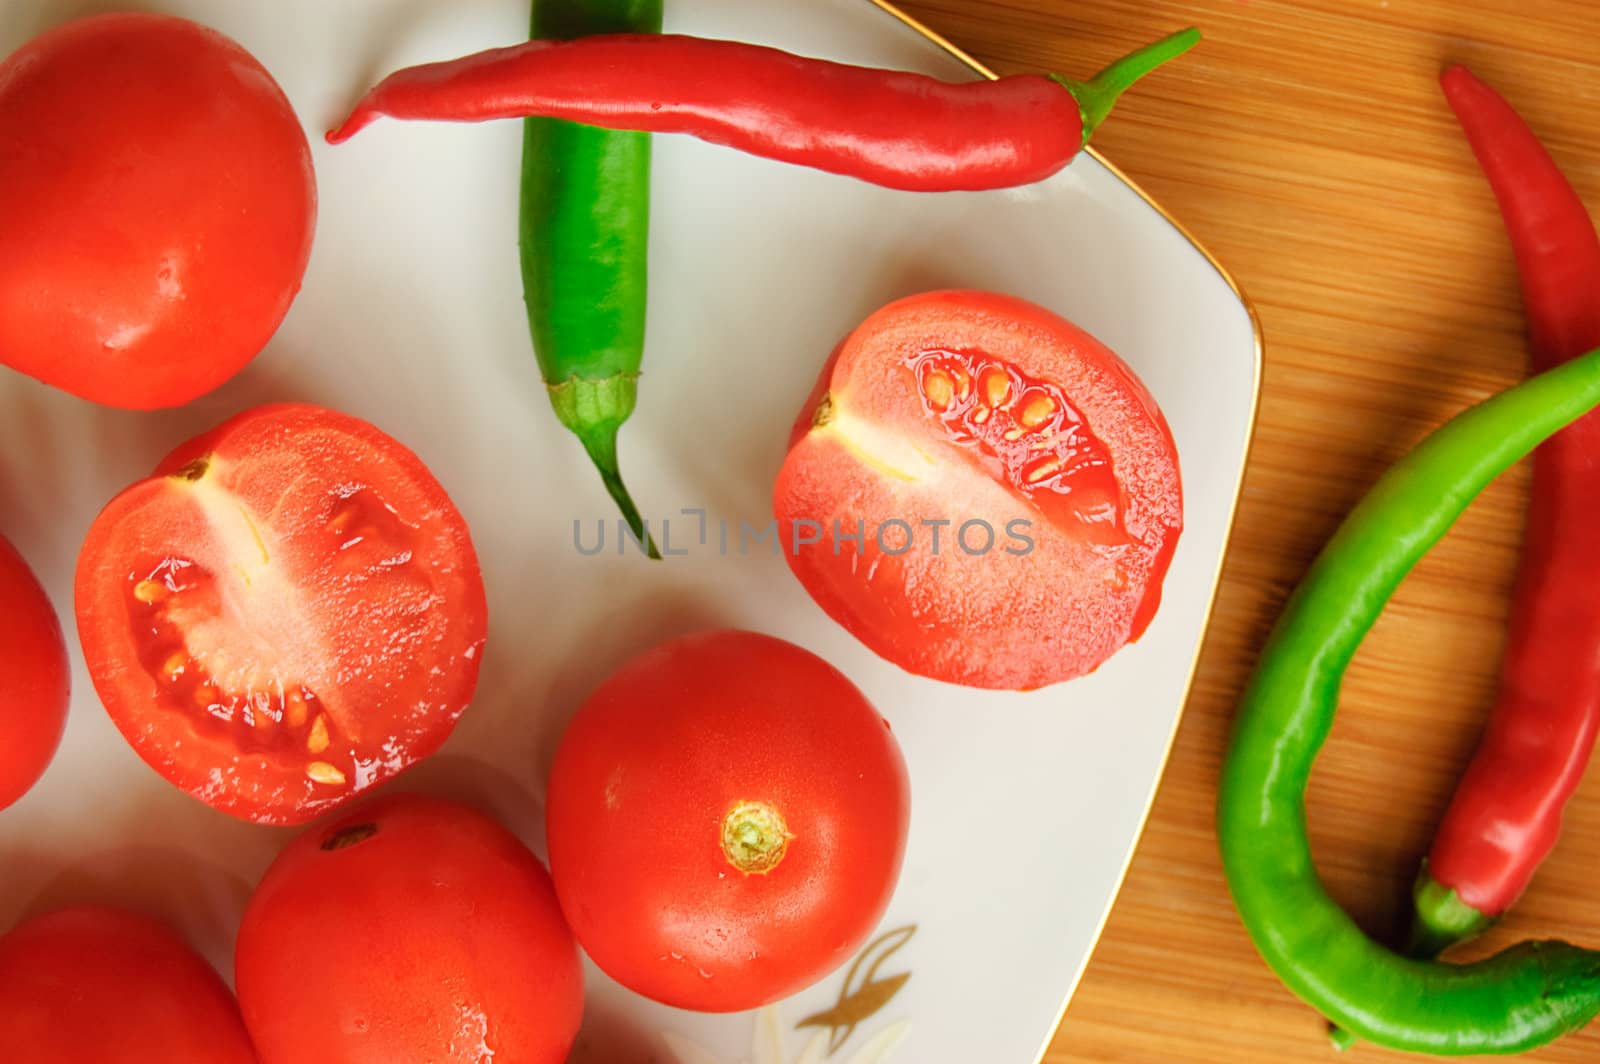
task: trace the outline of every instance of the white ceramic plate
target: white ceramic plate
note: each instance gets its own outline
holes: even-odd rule
[[[416,450],[451,492],[473,529],[489,591],[491,630],[479,698],[443,752],[396,785],[465,797],[492,809],[541,852],[543,777],[564,723],[591,687],[630,655],[674,633],[716,624],[755,628],[804,644],[845,670],[891,719],[912,767],[915,813],[905,873],[883,930],[917,925],[876,975],[913,974],[894,998],[852,1032],[836,1059],[924,1064],[1033,1064],[1087,960],[1127,864],[1169,748],[1209,610],[1253,418],[1259,351],[1251,315],[1221,270],[1144,196],[1090,155],[1039,186],[986,194],[904,195],[674,137],[657,138],[649,339],[640,409],[623,436],[625,473],[643,507],[690,553],[662,564],[574,550],[574,521],[611,520],[614,511],[574,440],[554,423],[528,345],[515,257],[518,124],[458,126],[382,122],[340,150],[314,140],[322,206],[314,256],[302,296],[266,353],[224,389],[181,410],[143,415],[99,408],[0,372],[0,525],[33,562],[70,627],[70,580],[77,546],[98,508],[179,442],[250,405],[284,398],[316,401],[371,420]],[[775,555],[718,551],[715,522],[764,522],[790,423],[833,343],[880,303],[944,285],[1001,289],[1052,307],[1094,332],[1135,366],[1164,408],[1181,452],[1187,519],[1159,615],[1144,638],[1091,677],[1031,695],[982,694],[909,677],[871,655],[821,613]],[[86,900],[128,903],[169,919],[227,973],[232,935],[250,887],[291,833],[238,824],[170,788],[133,755],[100,708],[79,665],[67,738],[40,787],[0,818],[0,927],[46,907]],[[516,41],[525,33],[526,0],[277,0],[166,0],[145,5],[203,20],[241,41],[275,73],[314,135],[381,72]],[[761,1016],[700,1017],[647,1004],[592,971],[589,1023],[575,1060],[793,1063],[819,1030],[793,1024],[838,1002],[845,973]],[[962,79],[972,71],[865,0],[669,0],[669,28]],[[67,17],[123,4],[9,0],[0,11],[0,53]],[[702,547],[684,508],[705,508],[714,532]]]

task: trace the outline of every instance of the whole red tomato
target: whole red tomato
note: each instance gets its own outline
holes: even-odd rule
[[[1029,690],[1087,674],[1145,631],[1156,613],[1183,522],[1179,464],[1173,437],[1153,397],[1126,363],[1092,336],[1049,310],[1013,297],[982,291],[935,291],[896,301],[871,315],[833,352],[797,422],[774,491],[774,506],[791,568],[821,608],[878,654],[915,674],[974,687]]]
[[[674,1006],[709,1012],[744,1011],[789,995],[819,980],[855,953],[883,915],[898,879],[909,823],[909,784],[903,758],[887,723],[843,675],[806,649],[751,632],[718,631],[671,640],[624,665],[585,702],[562,739],[553,770],[546,813],[551,867],[563,908],[584,950],[609,975],[636,992]]]
[[[192,22],[155,14],[111,14],[76,20],[37,37],[0,65],[0,278],[0,362],[97,403],[129,408],[173,407],[214,389],[250,362],[276,330],[300,286],[312,242],[316,197],[309,145],[288,101],[266,70],[234,41]]]
[[[86,907],[58,911],[27,921],[0,939],[0,1059],[26,1064],[255,1064],[255,1059],[236,1002],[217,973],[167,927],[145,917],[111,908]]]
[[[415,454],[365,421],[315,406],[285,403],[252,409],[177,449],[155,471],[114,498],[89,528],[75,575],[77,624],[90,676],[114,723],[148,764],[194,797],[242,819],[271,824],[303,823],[432,754],[447,738],[475,693],[487,623],[484,588],[467,526],[441,486]]]
[[[276,860],[249,901],[236,944],[236,983],[246,1023],[264,1064],[502,1064],[561,1064],[575,1039],[582,1015],[582,973],[577,953],[544,867],[512,834],[483,814],[455,802],[394,794],[297,838]]]
[[[69,666],[61,628],[53,607],[27,565],[10,543],[0,536],[0,640],[0,810],[12,804],[32,787],[50,762],[62,736],[69,698]]]

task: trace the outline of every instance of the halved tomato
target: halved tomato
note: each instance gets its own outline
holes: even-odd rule
[[[1174,441],[1157,404],[1129,367],[1103,344],[1056,314],[1014,297],[975,291],[940,291],[899,300],[871,315],[835,351],[797,422],[775,490],[775,509],[790,566],[820,606],[873,650],[917,675],[978,687],[1028,690],[1089,673],[1151,623],[1183,521],[1179,469]]]
[[[278,405],[251,410],[175,451],[155,472],[114,499],[93,524],[80,557],[76,581],[76,617],[90,675],[114,722],[140,755],[168,780],[216,808],[257,823],[294,824],[310,819],[431,754],[445,741],[475,691],[486,627],[485,594],[467,526],[439,484],[415,455],[366,422],[312,405]]]

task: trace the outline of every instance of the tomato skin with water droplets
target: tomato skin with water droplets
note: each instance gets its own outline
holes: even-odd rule
[[[0,537],[0,650],[0,754],[0,810],[4,810],[32,787],[51,761],[63,733],[69,698],[69,665],[61,627],[52,604],[24,560],[5,538]]]
[[[445,800],[400,794],[382,796],[291,842],[269,869],[247,905],[236,946],[235,973],[243,1014],[263,1064],[394,1064],[425,1060],[434,1064],[561,1064],[571,1048],[583,1015],[582,974],[578,953],[543,864],[506,829],[473,808]]]
[[[144,916],[111,908],[86,907],[61,910],[30,919],[0,939],[0,1057],[7,1061],[70,1064],[252,1064],[256,1061],[235,1000],[218,974],[169,928]]]
[[[441,487],[417,457],[368,423],[316,406],[288,404],[256,408],[179,448],[148,478],[123,491],[94,521],[80,555],[76,581],[76,618],[90,676],[111,717],[139,755],[171,782],[222,811],[262,824],[296,824],[321,814],[438,750],[474,695],[486,633],[485,593],[467,526]]]
[[[774,488],[774,507],[790,567],[821,608],[881,656],[920,676],[981,688],[1031,690],[1087,674],[1144,632],[1159,608],[1161,586],[1182,529],[1181,483],[1175,441],[1155,401],[1127,364],[1095,338],[1052,312],[1014,297],[975,291],[937,291],[903,299],[878,310],[851,333],[829,359],[792,432],[790,448]]]
[[[629,989],[675,1007],[711,1012],[748,1010],[797,993],[850,960],[880,922],[898,882],[909,825],[910,791],[905,762],[888,724],[845,676],[809,651],[769,636],[740,631],[712,631],[672,639],[625,664],[588,698],[562,738],[551,775],[546,818],[552,872],[562,904],[581,945],[598,966]]]

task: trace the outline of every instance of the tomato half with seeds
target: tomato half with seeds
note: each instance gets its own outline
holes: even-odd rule
[[[915,674],[978,688],[1029,690],[1087,674],[1145,631],[1154,616],[1182,526],[1180,473],[1175,443],[1157,403],[1127,364],[1090,334],[1042,307],[1003,294],[941,290],[900,300],[869,316],[836,350],[796,423],[773,497],[790,567],[820,607],[878,654]]]
[[[56,911],[27,921],[0,938],[0,1053],[6,1061],[65,1064],[252,1064],[256,1061],[235,999],[217,973],[168,927],[146,917],[119,909],[85,907]]]
[[[35,784],[51,761],[62,738],[69,701],[69,665],[61,627],[53,606],[26,562],[6,539],[0,536],[0,811],[14,803]]]
[[[748,1010],[794,994],[828,975],[860,949],[886,910],[901,872],[911,801],[905,762],[888,723],[846,677],[808,650],[769,636],[743,631],[714,631],[670,640],[624,665],[587,699],[562,738],[553,767],[546,811],[552,875],[566,915],[586,953],[609,975],[635,992],[676,1007],[712,1012]]]
[[[76,618],[91,679],[112,718],[140,756],[170,781],[206,803],[243,819],[268,824],[303,823],[438,750],[473,697],[486,633],[486,597],[467,526],[439,483],[413,453],[366,422],[312,405],[276,405],[247,412],[175,451],[152,476],[123,491],[95,520],[80,555],[76,580]]]
[[[509,831],[484,814],[456,802],[411,795],[386,795],[298,838],[275,860],[249,901],[236,943],[236,981],[244,1017],[263,1064],[502,1064],[561,1064],[572,1047],[583,1013],[580,959],[545,868]]]

